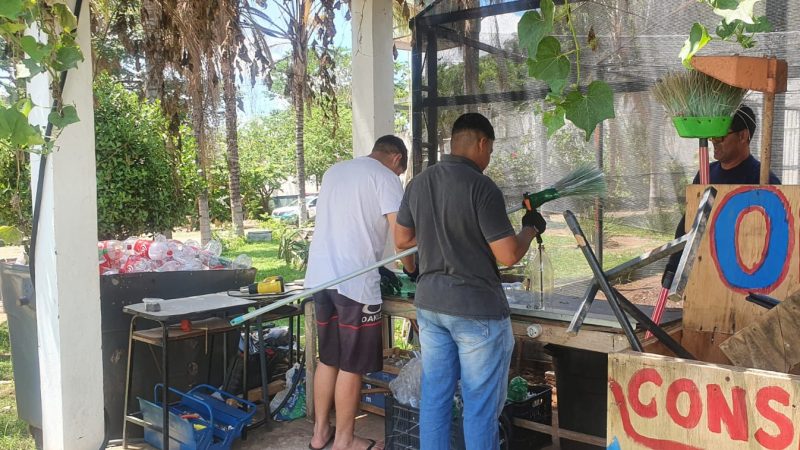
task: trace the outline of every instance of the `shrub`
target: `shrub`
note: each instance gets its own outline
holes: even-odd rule
[[[167,123],[158,104],[140,100],[136,94],[127,90],[106,73],[98,77],[95,83],[95,118],[98,208],[98,234],[101,239],[116,238],[169,230],[182,223],[193,208],[192,198],[184,188],[183,156],[178,149],[172,155],[167,149]]]

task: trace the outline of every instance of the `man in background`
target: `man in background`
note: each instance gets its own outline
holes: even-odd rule
[[[716,161],[709,165],[710,184],[760,184],[760,171],[761,163],[751,154],[750,144],[756,130],[755,112],[748,106],[743,104],[735,113],[728,133],[725,137],[711,139],[714,149],[713,156]],[[662,280],[662,286],[669,288],[679,263],[682,252],[671,255],[667,264]],[[685,217],[682,217],[676,230],[675,239],[685,235]],[[770,170],[769,184],[781,184],[781,180]],[[692,184],[699,184],[699,173],[694,176]]]

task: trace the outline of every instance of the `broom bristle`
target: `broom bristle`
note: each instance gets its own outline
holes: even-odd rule
[[[560,197],[571,196],[605,196],[606,192],[606,184],[603,172],[598,168],[591,165],[585,164],[577,167],[570,172],[554,184],[553,188],[558,192]]]

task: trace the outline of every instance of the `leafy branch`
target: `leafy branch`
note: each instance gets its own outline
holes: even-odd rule
[[[691,59],[697,52],[713,40],[717,40],[737,43],[746,49],[754,47],[756,43],[754,39],[755,33],[772,31],[772,26],[765,16],[754,17],[754,6],[759,0],[698,0],[714,9],[714,13],[722,18],[715,31],[717,37],[712,36],[704,25],[697,23],[693,24],[689,36],[679,54],[684,66],[691,69]]]
[[[76,67],[85,58],[76,42],[77,19],[64,0],[1,0],[0,5],[0,44],[11,57],[14,83],[3,83],[11,101],[9,106],[0,105],[0,141],[7,142],[11,149],[30,151],[50,151],[53,140],[66,126],[79,121],[74,105],[63,105],[59,73]],[[47,137],[41,127],[28,124],[28,116],[34,105],[27,94],[24,82],[41,73],[47,73],[51,81],[50,88],[56,105],[48,114],[48,121],[54,130]],[[41,39],[24,33],[26,29],[37,29]]]
[[[612,90],[608,84],[599,80],[594,80],[584,88],[581,87],[581,66],[580,59],[582,49],[574,25],[573,12],[569,3],[557,8],[552,0],[541,0],[539,11],[532,10],[525,13],[518,24],[518,34],[521,47],[527,51],[528,57],[527,61],[529,76],[547,83],[550,90],[544,102],[552,106],[542,114],[542,119],[547,129],[548,138],[565,125],[565,118],[585,132],[585,137],[588,141],[597,125],[606,119],[615,117]],[[573,42],[574,49],[563,51],[560,41],[552,35],[555,27],[558,23],[565,23]],[[587,43],[590,49],[596,50],[597,44],[594,33],[590,31]],[[574,64],[575,70],[575,82],[568,86]]]

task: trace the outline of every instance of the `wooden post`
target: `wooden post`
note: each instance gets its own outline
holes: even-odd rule
[[[763,113],[762,122],[763,128],[762,133],[760,159],[761,160],[760,179],[760,184],[769,184],[769,178],[771,162],[771,150],[773,123],[773,118],[775,98],[775,93],[765,92],[763,95]]]
[[[306,385],[306,399],[307,419],[314,420],[314,377],[317,364],[317,330],[314,303],[308,300],[305,305],[305,351]]]

